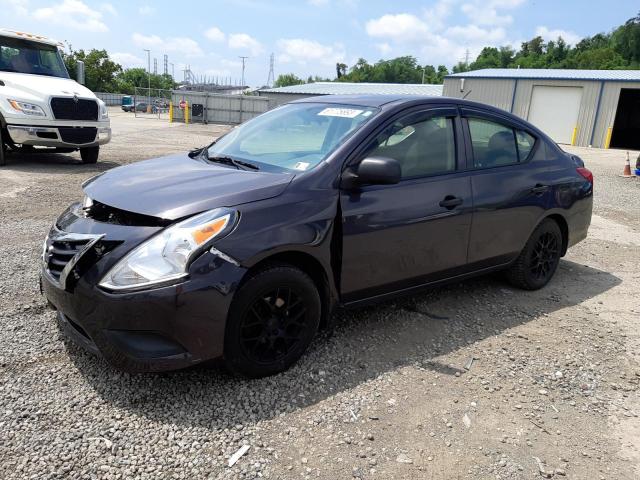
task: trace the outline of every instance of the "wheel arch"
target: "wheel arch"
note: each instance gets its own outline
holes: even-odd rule
[[[270,254],[251,265],[237,288],[241,288],[245,281],[254,273],[269,267],[269,265],[282,264],[290,265],[299,269],[308,275],[313,281],[317,288],[320,295],[322,307],[321,320],[320,326],[323,328],[328,326],[331,312],[336,302],[335,287],[330,279],[332,278],[322,262],[310,253],[298,250],[288,250]]]
[[[567,221],[564,216],[558,213],[553,213],[546,216],[538,223],[538,225],[547,219],[554,220],[559,227],[561,231],[562,235],[562,243],[561,256],[564,256],[566,253],[568,248],[569,234],[569,229]]]

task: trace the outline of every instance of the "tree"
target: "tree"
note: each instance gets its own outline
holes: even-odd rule
[[[291,72],[287,74],[283,74],[279,75],[274,84],[274,87],[282,87],[301,84],[305,83],[304,81]]]
[[[135,94],[135,88],[147,88],[149,84],[152,89],[160,89],[169,90],[175,88],[175,83],[173,79],[170,75],[163,75],[153,74],[149,75],[145,68],[132,68],[123,71],[117,76],[114,83],[115,87],[114,92],[120,93]]]
[[[118,64],[112,61],[105,50],[101,50],[93,49],[87,52],[83,50],[74,51],[69,45],[69,53],[63,53],[63,59],[71,77],[76,79],[78,61],[83,61],[85,65],[85,84],[90,90],[95,91],[109,92],[114,91],[114,81],[117,75],[122,72],[122,67]]]
[[[346,75],[348,66],[346,64],[342,63],[337,63],[336,66],[336,75],[339,80],[342,76]]]

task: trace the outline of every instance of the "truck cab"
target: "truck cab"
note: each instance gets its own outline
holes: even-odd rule
[[[88,89],[70,78],[61,55],[61,43],[39,36],[0,28],[0,165],[4,165],[9,152],[28,152],[41,147],[54,152],[67,153],[79,150],[83,163],[97,163],[100,146],[109,142],[112,136],[107,106]]]

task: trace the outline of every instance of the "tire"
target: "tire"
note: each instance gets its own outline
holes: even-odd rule
[[[557,223],[550,219],[545,219],[534,231],[519,256],[506,272],[507,280],[515,286],[527,290],[536,290],[545,286],[551,279],[557,269],[561,255],[563,240],[561,231]]]
[[[6,150],[5,145],[3,141],[2,134],[2,130],[0,126],[0,166],[2,166],[6,165]]]
[[[233,373],[252,378],[259,378],[275,374],[286,370],[298,360],[306,350],[317,332],[321,316],[321,299],[315,284],[309,276],[297,268],[286,264],[275,264],[259,271],[252,275],[237,292],[230,308],[226,326],[224,348],[224,359],[227,366]]]
[[[83,164],[95,164],[98,160],[100,147],[98,145],[94,147],[90,147],[80,148],[80,153]]]

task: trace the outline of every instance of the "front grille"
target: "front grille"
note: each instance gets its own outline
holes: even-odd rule
[[[78,145],[86,144],[95,142],[97,133],[97,128],[93,127],[59,127],[58,129],[63,142]]]
[[[56,97],[51,100],[51,107],[55,118],[59,120],[70,120],[93,121],[98,121],[98,105],[95,100],[77,99],[66,97]]]
[[[83,239],[81,240],[63,240],[65,241],[52,240],[45,254],[45,260],[48,272],[50,273],[52,277],[59,281],[63,269],[71,260],[91,239]]]

